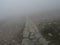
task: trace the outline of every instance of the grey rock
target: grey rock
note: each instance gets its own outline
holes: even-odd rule
[[[41,33],[36,33],[35,36],[37,39],[41,37],[40,34]]]
[[[22,41],[22,45],[34,45],[34,42],[28,39],[23,39]]]

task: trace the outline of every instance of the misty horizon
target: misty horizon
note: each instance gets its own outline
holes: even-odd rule
[[[60,1],[58,0],[0,0],[0,19],[2,19],[12,17],[17,17],[18,15],[18,17],[23,15],[24,16],[31,15],[29,14],[36,13],[46,11],[57,9],[60,9]]]

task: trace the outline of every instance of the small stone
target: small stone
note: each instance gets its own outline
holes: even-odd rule
[[[16,25],[16,29],[18,26],[19,25]]]
[[[6,42],[8,41],[6,40],[5,40]]]
[[[50,25],[52,23],[47,23]]]
[[[55,21],[54,24],[57,24]]]
[[[43,25],[42,28],[45,28]]]
[[[30,32],[30,35],[34,35],[34,33]]]
[[[30,36],[30,39],[35,39],[35,36]]]
[[[36,40],[38,39],[35,39],[31,41],[35,42],[38,41]]]
[[[22,41],[22,45],[34,45],[34,42],[28,39],[23,39]]]
[[[40,44],[44,45],[48,45],[48,43],[45,39],[41,38],[39,40]]]
[[[21,44],[16,44],[19,45]]]
[[[54,36],[50,33],[48,33],[49,36]]]
[[[13,40],[11,41],[15,42],[17,41]]]
[[[31,39],[35,38],[34,33],[31,33],[30,36]]]
[[[40,38],[40,33],[37,32],[35,35],[35,36],[37,39]]]
[[[57,34],[60,36],[60,33]]]

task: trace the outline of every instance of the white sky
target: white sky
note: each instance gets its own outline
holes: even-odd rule
[[[2,16],[6,17],[6,16],[19,15],[24,15],[30,13],[34,13],[35,12],[48,10],[53,9],[60,8],[60,0],[0,0],[0,18]]]

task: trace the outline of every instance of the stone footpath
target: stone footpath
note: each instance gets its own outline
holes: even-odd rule
[[[36,26],[31,20],[27,19],[24,31],[23,32],[23,36],[22,45],[48,45],[48,43],[39,32],[37,27]]]

